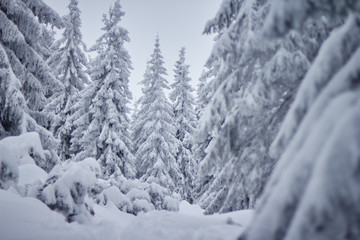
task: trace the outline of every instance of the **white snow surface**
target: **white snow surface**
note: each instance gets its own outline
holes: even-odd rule
[[[0,185],[3,185],[3,188],[8,188],[14,183],[19,182],[19,170],[22,175],[20,181],[20,185],[22,184],[29,183],[30,179],[35,181],[38,176],[41,180],[44,175],[40,168],[36,167],[35,164],[34,157],[41,159],[45,161],[45,155],[46,151],[42,148],[40,140],[39,134],[34,132],[30,132],[20,135],[22,136],[13,136],[5,138],[0,141],[0,163],[1,169],[0,174],[1,178],[0,181]],[[29,166],[18,169],[23,165],[33,165],[33,167]],[[24,172],[24,168],[27,169]],[[37,173],[33,172],[36,171]]]
[[[20,186],[24,186],[28,184],[33,184],[39,181],[43,184],[46,180],[48,175],[44,170],[33,164],[25,164],[20,166],[19,167],[19,176],[18,185]]]
[[[52,211],[44,204],[40,201],[34,198],[22,197],[14,191],[8,191],[0,190],[0,240],[18,239],[37,240],[59,240],[63,239],[72,240],[87,239],[85,240],[105,239],[109,240],[116,239],[129,240],[134,239],[158,240],[185,239],[189,240],[194,239],[221,240],[236,239],[251,219],[253,212],[250,210],[240,211],[219,215],[220,214],[206,216],[202,214],[202,210],[197,206],[191,205],[184,201],[180,203],[180,208],[179,212],[160,211],[153,211],[136,216],[119,211],[117,207],[111,202],[105,206],[94,205],[95,215],[90,223],[84,224],[66,222],[64,216],[56,212]]]

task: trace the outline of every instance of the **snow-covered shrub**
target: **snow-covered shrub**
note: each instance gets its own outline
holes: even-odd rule
[[[26,133],[19,136],[11,137],[7,137],[0,141],[0,189],[7,189],[13,184],[17,183],[19,179],[19,166],[26,164],[36,164],[41,167],[46,169],[46,157],[47,151],[43,150],[38,133],[33,132],[29,133]]]
[[[135,199],[133,202],[133,211],[136,216],[139,212],[148,212],[154,210],[155,210],[155,208],[153,204],[152,204],[148,201],[144,199]]]
[[[151,199],[149,193],[145,190],[147,189],[141,189],[133,188],[126,194],[133,203],[133,212],[136,216],[139,212],[147,212],[155,209],[154,205],[151,203]]]
[[[150,183],[142,182],[138,180],[128,180],[123,184],[127,188],[131,187],[131,189],[127,192],[127,196],[133,201],[140,200],[145,200],[157,210],[165,209],[166,210],[177,211],[179,207],[179,202],[176,196],[172,195],[169,189],[163,187],[156,183]]]
[[[81,167],[85,170],[89,172],[90,172],[94,173],[97,178],[101,176],[101,169],[98,163],[95,159],[91,158],[87,158],[82,161],[78,162],[76,162],[77,165]]]
[[[96,198],[96,202],[99,204],[106,205],[109,201],[113,202],[118,209],[124,212],[131,213],[133,213],[133,205],[128,196],[124,195],[117,187],[113,186],[112,186],[102,191]]]
[[[165,209],[171,211],[179,211],[179,200],[171,197],[169,196],[165,196],[163,202],[162,206],[164,210]]]
[[[87,194],[96,181],[96,176],[100,171],[100,167],[94,158],[88,158],[80,162],[72,162],[64,166],[58,165],[49,173],[47,180],[43,186],[39,189],[38,198],[49,206],[51,209],[56,210],[64,214],[69,222],[76,221],[82,222],[87,219],[90,215],[94,215],[94,212],[92,208],[92,202]]]
[[[173,195],[168,189],[158,185],[160,184],[143,182],[137,179],[127,179],[124,177],[119,177],[117,178],[112,178],[108,180],[98,179],[96,183],[91,190],[91,195],[96,204],[106,205],[110,202],[112,202],[122,211],[136,215],[140,212],[147,212],[153,210],[163,210],[178,211],[179,207],[179,202],[178,197]]]
[[[169,194],[169,190],[155,183],[151,183],[148,189],[147,189],[149,194],[151,198],[151,202],[152,202],[156,209],[161,209],[163,205],[164,200]]]
[[[130,190],[134,188],[141,189],[146,189],[146,188],[148,185],[149,184],[138,179],[131,180],[123,178],[116,182],[116,183],[120,190],[125,194],[127,194]]]
[[[150,198],[150,196],[147,191],[142,190],[140,189],[134,188],[130,190],[127,194],[128,197],[133,201],[137,199],[141,199],[145,200],[149,202],[151,201]]]
[[[1,144],[3,142],[0,142],[0,154],[1,152],[0,159],[0,188],[3,189],[8,189],[12,184],[17,182],[18,181],[19,171],[18,166],[16,163],[16,155],[14,151],[11,151],[11,148],[5,145]]]
[[[22,196],[27,197],[36,197],[39,188],[46,182],[48,174],[45,171],[34,164],[25,164],[19,166],[19,176],[17,186],[17,190]]]

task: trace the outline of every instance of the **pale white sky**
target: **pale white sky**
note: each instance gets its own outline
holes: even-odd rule
[[[221,4],[222,0],[121,0],[122,10],[126,13],[122,20],[121,25],[129,31],[131,42],[125,45],[130,54],[134,69],[131,73],[130,82],[130,88],[133,94],[133,99],[138,99],[141,95],[141,85],[137,84],[141,81],[145,71],[146,63],[153,51],[156,35],[158,32],[160,39],[160,47],[164,57],[165,65],[168,74],[167,79],[171,85],[173,81],[173,73],[174,65],[178,58],[178,52],[182,46],[186,47],[186,61],[190,66],[190,75],[193,81],[193,85],[196,86],[204,65],[211,52],[214,36],[202,35],[203,30],[205,25],[208,20],[214,17]],[[82,12],[82,29],[83,39],[89,48],[92,46],[102,33],[100,29],[103,27],[102,18],[103,13],[106,13],[115,0],[79,0],[79,7]],[[68,14],[67,4],[70,2],[66,0],[43,0],[61,15]]]

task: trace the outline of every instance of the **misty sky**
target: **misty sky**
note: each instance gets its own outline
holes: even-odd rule
[[[130,54],[134,69],[131,73],[130,82],[130,86],[134,99],[138,99],[141,95],[141,86],[138,84],[142,79],[146,67],[146,63],[153,51],[156,34],[159,34],[162,54],[163,54],[168,75],[167,79],[171,85],[173,81],[174,70],[174,65],[178,58],[178,52],[182,46],[186,47],[186,61],[190,66],[190,76],[193,81],[193,85],[196,86],[204,65],[211,52],[214,36],[202,35],[202,32],[207,21],[214,17],[221,4],[222,0],[121,0],[122,9],[126,13],[120,24],[129,31],[131,42],[125,45]],[[115,0],[79,0],[79,7],[82,12],[82,29],[83,39],[87,46],[91,47],[102,33],[100,29],[103,27],[102,18],[103,13],[106,13]],[[68,14],[67,4],[70,2],[66,0],[43,0],[61,15]]]

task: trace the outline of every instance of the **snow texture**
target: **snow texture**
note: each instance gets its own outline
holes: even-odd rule
[[[134,178],[135,174],[134,157],[132,153],[131,142],[129,134],[129,119],[128,117],[129,109],[127,105],[132,97],[128,85],[131,66],[130,56],[124,46],[125,43],[130,41],[128,35],[128,31],[119,25],[121,19],[124,15],[119,1],[116,1],[114,5],[109,10],[108,15],[104,15],[103,21],[105,33],[98,39],[96,45],[90,49],[98,53],[96,58],[90,63],[89,68],[90,75],[93,82],[84,90],[80,93],[81,97],[73,115],[75,129],[72,134],[72,140],[74,155],[73,161],[78,161],[88,157],[96,158],[102,168],[103,178],[107,179],[113,177],[124,176],[128,178]]]
[[[57,40],[51,47],[52,52],[47,62],[56,77],[61,80],[64,87],[55,93],[50,99],[44,110],[46,112],[51,116],[51,124],[50,128],[55,136],[60,140],[58,154],[63,161],[70,158],[71,131],[73,130],[73,124],[70,120],[70,116],[73,112],[72,107],[77,100],[78,96],[78,92],[84,89],[86,85],[90,83],[88,77],[84,71],[88,62],[83,49],[87,49],[82,40],[82,35],[80,30],[81,26],[80,11],[78,7],[78,0],[71,0],[68,6],[69,10],[69,14],[64,17],[65,29],[61,39]]]
[[[128,240],[137,239],[162,240],[163,239],[203,239],[216,240],[220,239],[224,240],[233,239],[239,234],[252,218],[252,211],[240,211],[222,215],[204,216],[197,206],[193,206],[188,203],[182,202],[180,205],[180,212],[176,213],[164,211],[154,211],[136,217],[119,211],[114,204],[109,204],[105,206],[95,205],[94,210],[95,214],[92,221],[85,224],[71,223],[66,222],[63,215],[50,210],[47,206],[37,199],[31,198],[22,198],[16,193],[8,191],[0,190],[0,236],[1,240],[20,239],[36,240],[55,239],[63,239],[74,240],[85,239],[94,240],[107,239],[111,240],[120,239]]]
[[[137,177],[144,181],[157,183],[164,187],[168,188],[172,191],[180,192],[184,185],[184,178],[176,160],[176,155],[180,141],[176,137],[176,126],[174,120],[174,115],[172,107],[165,94],[164,89],[168,89],[167,81],[164,77],[166,74],[166,70],[163,66],[164,63],[160,48],[159,38],[157,37],[155,43],[155,47],[142,82],[143,88],[143,95],[140,101],[141,107],[138,113],[138,117],[133,130],[133,142],[136,159]]]
[[[30,133],[26,133],[20,136],[14,137],[7,137],[0,141],[0,164],[1,168],[0,177],[0,189],[6,189],[15,184],[19,183],[19,166],[27,164],[36,164],[39,166],[46,166],[46,156],[45,158],[46,151],[43,150],[38,133],[32,132]],[[20,178],[20,184],[26,182],[26,175]],[[42,172],[39,169],[38,172]]]
[[[327,28],[323,22],[310,22],[303,26],[307,30],[301,35],[292,31],[286,38],[273,40],[264,38],[263,31],[264,22],[272,2],[250,0],[242,1],[230,0],[224,1],[216,17],[207,24],[205,32],[216,32],[220,34],[208,63],[213,66],[220,65],[215,78],[208,84],[211,98],[201,117],[198,130],[197,145],[207,147],[198,153],[202,158],[199,164],[199,171],[197,193],[197,201],[208,213],[233,211],[237,209],[253,208],[257,200],[260,196],[277,160],[269,154],[269,148],[290,105],[301,80],[314,58],[321,43],[327,36]]]
[[[360,135],[359,126],[360,116],[359,87],[360,59],[358,2],[350,1],[346,3],[330,1],[325,1],[333,4],[334,9],[342,9],[346,12],[357,11],[349,14],[345,23],[338,28],[334,30],[322,46],[317,57],[308,72],[297,94],[296,98],[277,138],[285,141],[275,141],[275,154],[282,154],[260,201],[252,223],[240,238],[248,240],[265,239],[284,239],[288,240],[307,239],[313,240],[324,239],[358,239],[360,226],[358,221],[360,192],[358,187],[359,183],[359,175],[358,168],[360,156]],[[291,13],[293,9],[284,4],[281,8],[273,11],[273,15],[270,15],[268,29],[282,29],[284,25],[289,19],[283,17]],[[305,18],[318,17],[308,13],[303,16],[293,16],[294,26],[300,25],[300,21]],[[296,6],[299,14],[306,14],[301,10],[307,5],[309,1],[297,1]],[[344,13],[325,8],[326,13],[336,18]],[[284,11],[276,23],[272,19],[277,15],[276,11]],[[315,8],[317,14],[321,15],[324,10]]]
[[[92,207],[92,202],[88,196],[88,193],[96,182],[96,175],[100,173],[100,167],[95,159],[88,158],[79,162],[71,162],[63,166],[57,165],[54,168],[49,174],[45,183],[40,187],[38,197],[42,201],[48,205],[51,209],[56,210],[64,214],[69,222],[75,221],[84,222],[90,218],[90,215],[94,215]]]
[[[191,85],[191,79],[189,76],[189,65],[185,64],[185,48],[181,48],[179,55],[179,59],[175,65],[175,78],[174,82],[171,86],[172,90],[170,94],[170,98],[173,104],[174,118],[176,126],[176,137],[179,141],[179,144],[176,156],[176,160],[180,170],[184,177],[185,182],[181,192],[183,198],[191,202],[194,201],[191,192],[194,187],[197,170],[197,163],[192,153],[193,139],[193,135],[196,124],[196,117],[194,108],[195,102],[194,98],[192,94],[194,90]]]

